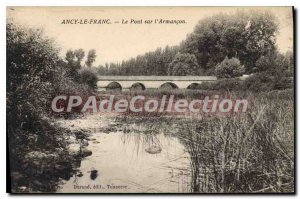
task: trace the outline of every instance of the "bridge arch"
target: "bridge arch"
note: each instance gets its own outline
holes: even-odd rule
[[[132,90],[145,90],[146,89],[145,85],[139,82],[137,82],[133,84],[132,85],[130,88]]]
[[[111,82],[106,86],[106,90],[122,90],[122,87],[120,83],[116,82]]]
[[[163,83],[160,87],[162,89],[178,89],[179,88],[175,83],[171,82],[165,82],[167,83]]]
[[[188,85],[187,89],[191,89],[191,90],[199,88],[200,84],[201,83],[190,83],[192,84]]]

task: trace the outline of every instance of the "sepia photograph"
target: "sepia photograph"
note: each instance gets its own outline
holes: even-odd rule
[[[6,126],[7,152],[7,192],[15,194],[61,193],[79,193],[166,194],[295,194],[295,104],[294,7],[196,7],[62,7],[6,6]]]

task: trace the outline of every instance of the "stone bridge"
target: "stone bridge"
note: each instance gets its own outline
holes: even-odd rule
[[[191,88],[203,82],[208,82],[215,81],[218,79],[214,76],[98,76],[98,81],[97,85],[99,90],[116,89],[124,90],[129,89],[139,89],[143,90],[151,88],[151,89],[156,88],[174,89],[178,88],[182,89]]]

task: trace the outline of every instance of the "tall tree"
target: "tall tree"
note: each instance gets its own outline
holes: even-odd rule
[[[86,61],[86,65],[89,67],[91,67],[96,58],[96,50],[95,49],[91,49],[88,53],[87,60]]]
[[[73,50],[68,50],[66,53],[65,59],[67,62],[66,67],[67,65],[67,76],[76,81],[77,81],[79,77],[79,73],[78,72],[81,67],[80,61],[83,57],[81,58],[80,54],[78,50],[72,51]],[[77,60],[75,59],[76,57],[77,59]],[[83,53],[84,55],[84,52]]]
[[[169,69],[171,75],[176,75],[180,76],[193,75],[195,74],[198,68],[198,64],[195,55],[187,54],[182,54],[178,53],[170,64]]]
[[[77,62],[80,64],[85,55],[85,54],[84,50],[80,48],[80,49],[75,50],[74,53],[75,57],[77,58]]]
[[[73,64],[74,63],[75,55],[73,51],[72,50],[68,50],[66,53],[66,55],[65,60],[66,60],[68,64]]]
[[[185,53],[195,54],[199,65],[206,70],[211,70],[227,56],[228,58],[237,57],[246,68],[248,72],[253,72],[253,68],[257,59],[271,51],[276,50],[275,43],[275,38],[278,27],[277,21],[273,15],[267,12],[249,11],[251,12],[238,12],[232,15],[226,14],[219,14],[202,20],[197,24],[193,33],[189,35],[185,41],[181,45],[181,50]]]

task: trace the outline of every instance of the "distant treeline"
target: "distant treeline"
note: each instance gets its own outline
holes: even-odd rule
[[[135,58],[132,58],[121,63],[109,63],[111,64],[106,63],[105,66],[98,66],[98,73],[104,75],[168,75],[169,71],[168,70],[169,65],[179,51],[179,46],[171,47],[167,46],[163,49],[159,48],[152,52],[148,52],[143,55],[140,55]]]
[[[186,39],[181,42],[178,46],[167,46],[164,48],[159,48],[154,51],[143,54],[131,59],[122,61],[121,63],[107,63],[103,66],[98,66],[97,73],[100,75],[192,75],[215,75],[228,78],[235,77],[245,73],[247,74],[259,72],[274,68],[275,66],[270,63],[276,60],[280,62],[285,62],[284,67],[287,70],[292,71],[293,54],[289,52],[285,55],[280,54],[276,46],[276,36],[278,32],[278,23],[274,15],[268,12],[264,12],[252,10],[249,12],[237,12],[234,14],[219,14],[200,20],[192,33],[188,34]]]

